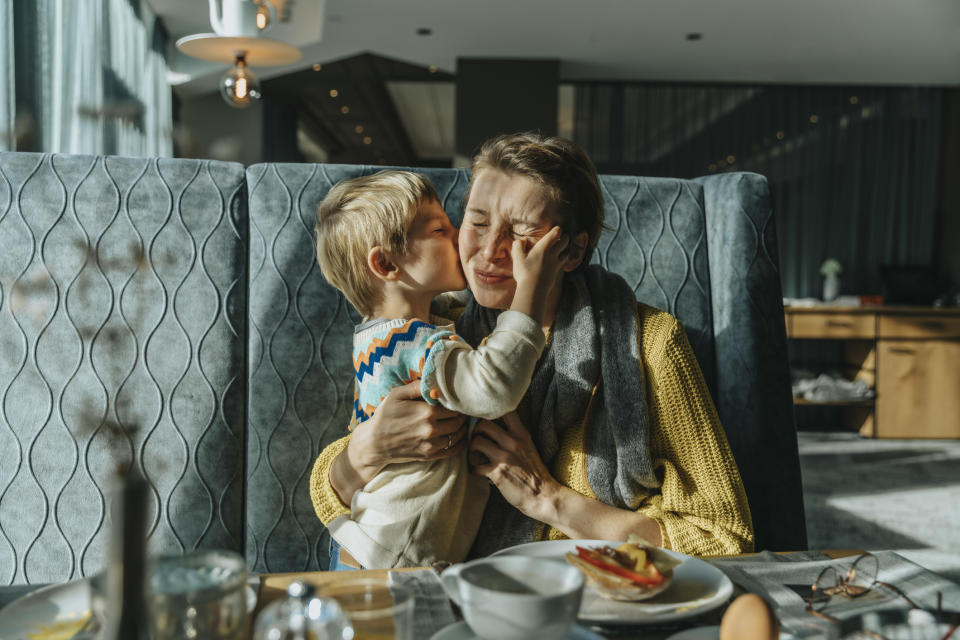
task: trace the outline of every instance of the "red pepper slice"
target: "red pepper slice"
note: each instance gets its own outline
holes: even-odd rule
[[[664,577],[651,562],[651,565],[655,574],[653,577],[639,574],[623,567],[618,564],[614,564],[600,559],[597,553],[582,547],[578,546],[576,547],[579,557],[588,563],[601,569],[609,571],[617,575],[628,579],[641,585],[650,586],[654,586],[658,585],[663,581]]]

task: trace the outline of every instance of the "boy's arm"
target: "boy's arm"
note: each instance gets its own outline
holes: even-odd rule
[[[537,361],[542,353],[546,340],[540,324],[526,314],[509,310],[500,314],[496,328],[476,351],[456,336],[434,341],[424,364],[421,381],[422,394],[425,400],[468,415],[493,419],[515,409],[525,393]]]

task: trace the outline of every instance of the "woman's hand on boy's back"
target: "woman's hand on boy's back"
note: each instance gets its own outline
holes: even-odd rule
[[[418,380],[405,385],[393,388],[381,402],[371,418],[355,427],[347,447],[335,460],[330,471],[330,483],[344,504],[349,505],[354,493],[362,488],[390,463],[439,460],[458,454],[466,444],[467,429],[466,416],[440,406],[432,406],[422,400],[420,384]]]

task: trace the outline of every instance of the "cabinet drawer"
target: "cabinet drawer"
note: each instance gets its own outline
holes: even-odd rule
[[[875,335],[875,316],[871,314],[802,313],[793,313],[788,324],[789,337],[794,338],[835,339],[873,339]]]
[[[902,316],[893,315],[889,316],[881,316],[879,320],[879,338],[960,338],[960,317],[955,315],[940,317],[933,315],[910,316],[906,315]]]
[[[877,436],[897,438],[960,438],[960,374],[960,340],[896,340],[890,339],[877,342]]]

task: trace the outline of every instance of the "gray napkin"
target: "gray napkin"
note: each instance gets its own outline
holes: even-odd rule
[[[443,628],[457,622],[452,608],[444,590],[438,573],[433,568],[414,571],[390,571],[388,575],[388,585],[391,589],[398,586],[409,590],[414,596],[414,637],[418,639],[427,639]]]

